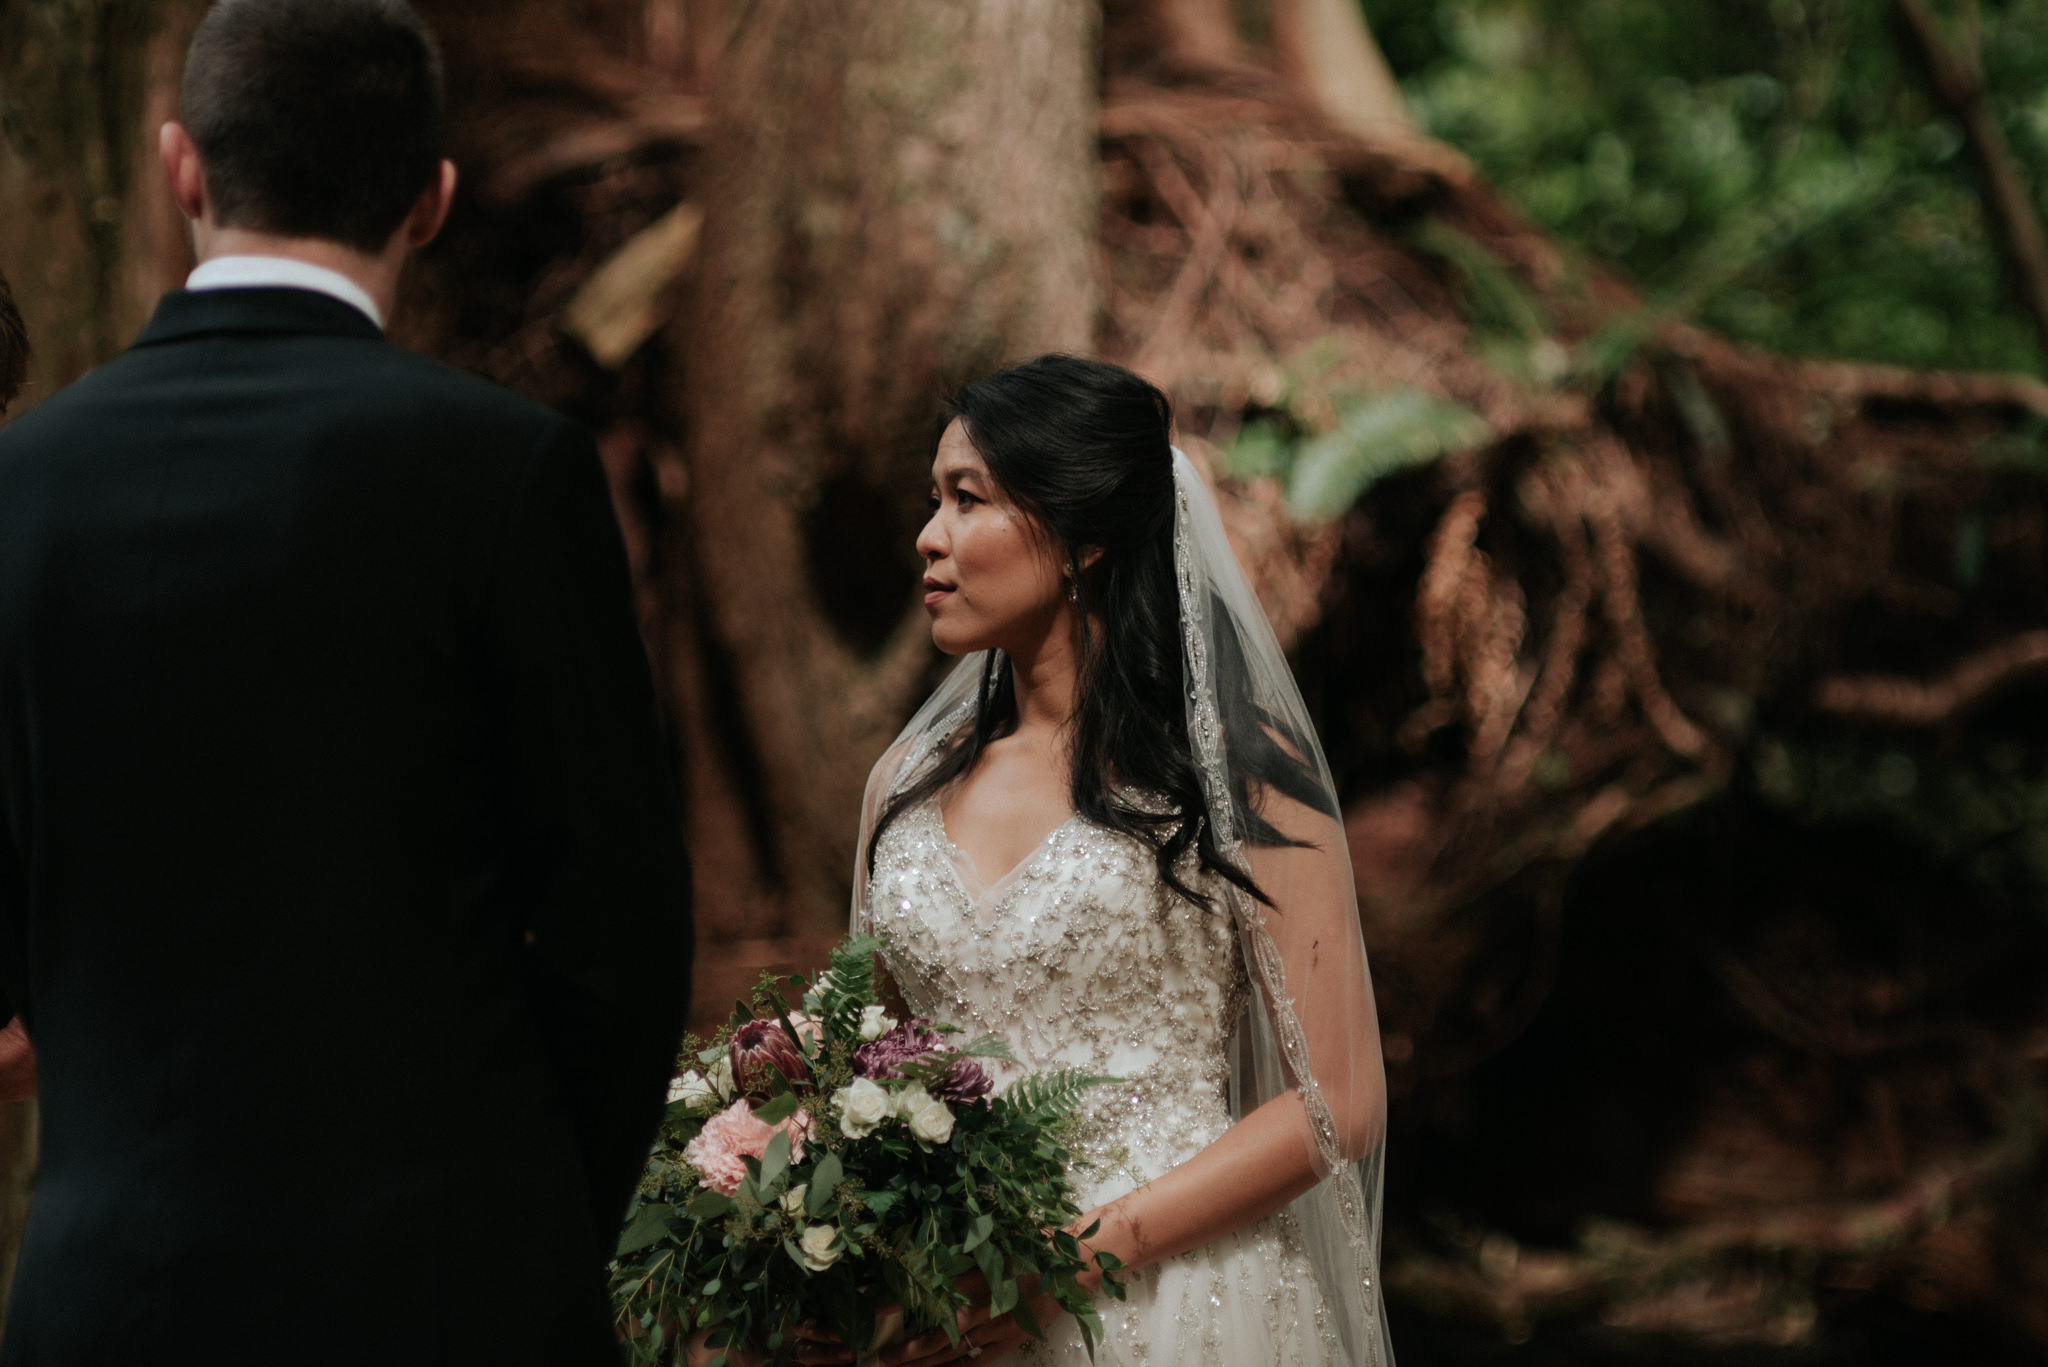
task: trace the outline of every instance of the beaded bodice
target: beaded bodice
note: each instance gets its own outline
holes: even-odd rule
[[[1094,1089],[1085,1101],[1075,1149],[1092,1167],[1076,1175],[1088,1198],[1100,1200],[1158,1176],[1217,1138],[1228,1125],[1229,1037],[1250,989],[1236,934],[1224,915],[1191,904],[1162,882],[1152,850],[1141,842],[1074,817],[1058,828],[1015,870],[987,888],[946,836],[935,797],[906,812],[883,833],[866,893],[867,924],[884,942],[883,959],[913,1012],[959,1026],[970,1037],[991,1032],[1005,1037],[1025,1071],[1071,1067],[1124,1080]]]

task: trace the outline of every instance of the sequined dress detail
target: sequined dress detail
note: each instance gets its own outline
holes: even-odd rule
[[[1224,916],[1193,906],[1164,884],[1149,846],[1073,817],[1050,834],[1018,867],[989,885],[947,837],[935,797],[909,809],[886,829],[877,848],[865,900],[867,927],[883,940],[885,963],[913,1011],[978,1034],[1001,1034],[1026,1070],[1071,1066],[1126,1082],[1095,1089],[1084,1105],[1074,1175],[1084,1209],[1110,1201],[1191,1158],[1229,1128],[1229,1040],[1250,988],[1238,938]],[[1096,1363],[1190,1367],[1310,1367],[1341,1358],[1295,1218],[1284,1211],[1131,1276],[1127,1301],[1100,1301],[1106,1328]],[[1022,1361],[1079,1365],[1088,1361],[1075,1324],[1063,1319],[1044,1344],[1029,1344]]]

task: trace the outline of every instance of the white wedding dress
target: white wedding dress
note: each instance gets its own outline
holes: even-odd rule
[[[1149,847],[1074,817],[1057,829],[1015,870],[987,886],[947,837],[934,797],[906,811],[882,833],[863,901],[865,928],[884,941],[883,960],[914,1012],[976,1034],[1002,1035],[1028,1072],[1067,1066],[1124,1080],[1094,1089],[1084,1106],[1073,1174],[1084,1211],[1157,1178],[1219,1138],[1231,1123],[1229,1039],[1252,990],[1239,938],[1226,914],[1193,906],[1163,883]],[[1308,1367],[1346,1361],[1292,1208],[1130,1276],[1126,1301],[1100,1300],[1106,1332],[1093,1360],[1105,1367]],[[1084,1364],[1088,1359],[1076,1322],[1064,1317],[1020,1355],[1028,1363]]]
[[[1293,1118],[1317,1183],[1275,1215],[1130,1275],[1127,1301],[1100,1300],[1106,1334],[1094,1361],[1119,1367],[1393,1367],[1377,1270],[1386,1095],[1376,1018],[1338,794],[1288,664],[1241,569],[1198,469],[1174,452],[1174,550],[1188,754],[1202,778],[1200,816],[1219,860],[1244,872],[1260,890],[1251,896],[1200,870],[1191,851],[1174,874],[1215,902],[1210,910],[1172,892],[1149,845],[1075,816],[1060,825],[1020,866],[988,884],[946,836],[936,795],[945,758],[995,724],[987,713],[1008,663],[999,652],[967,656],[918,711],[873,772],[864,804],[851,928],[881,937],[883,962],[914,1012],[976,1034],[1001,1034],[1026,1071],[1071,1067],[1124,1081],[1097,1088],[1084,1100],[1073,1175],[1084,1211],[1155,1180],[1220,1138],[1235,1120],[1277,1100]],[[1077,1324],[1065,1317],[1023,1354],[1027,1362],[1081,1364],[1087,1357]]]

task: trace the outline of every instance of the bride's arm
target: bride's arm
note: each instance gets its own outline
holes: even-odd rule
[[[1341,823],[1297,803],[1275,798],[1264,815],[1289,837],[1304,844],[1251,847],[1247,861],[1254,879],[1276,905],[1254,909],[1285,973],[1286,989],[1319,1112],[1327,1110],[1326,1128],[1313,1119],[1290,1062],[1287,1089],[1246,1115],[1211,1145],[1157,1179],[1088,1214],[1079,1227],[1099,1219],[1102,1227],[1089,1243],[1136,1268],[1174,1256],[1270,1215],[1316,1185],[1340,1163],[1356,1161],[1377,1146],[1385,1126],[1385,1093],[1377,1024],[1356,918],[1355,901]]]
[[[1099,1221],[1098,1233],[1084,1241],[1087,1253],[1110,1252],[1134,1270],[1174,1256],[1269,1216],[1315,1186],[1324,1175],[1300,1139],[1307,1117],[1298,1094],[1291,1090],[1251,1112],[1201,1152],[1154,1181],[1086,1214],[1076,1225],[1077,1232]]]

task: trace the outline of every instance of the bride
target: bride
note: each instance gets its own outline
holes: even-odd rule
[[[1072,1145],[1091,1245],[1129,1267],[1126,1300],[1106,1300],[1097,1363],[1221,1367],[1267,1364],[1391,1367],[1377,1275],[1380,1156],[1385,1097],[1376,1021],[1337,798],[1301,699],[1195,469],[1170,443],[1170,404],[1149,382],[1107,363],[1049,355],[984,378],[952,398],[932,469],[932,516],[917,540],[935,644],[964,659],[873,771],[864,814],[853,929],[881,937],[883,963],[912,1013],[1005,1037],[1025,1069],[1070,1066],[1121,1080],[1093,1090]],[[1021,1347],[1026,1362],[1084,1363],[1079,1326],[1039,1301],[1046,1340],[1032,1340],[1011,1316],[964,1315],[966,1357]],[[953,1357],[943,1337],[891,1353],[890,1361],[929,1363]]]

